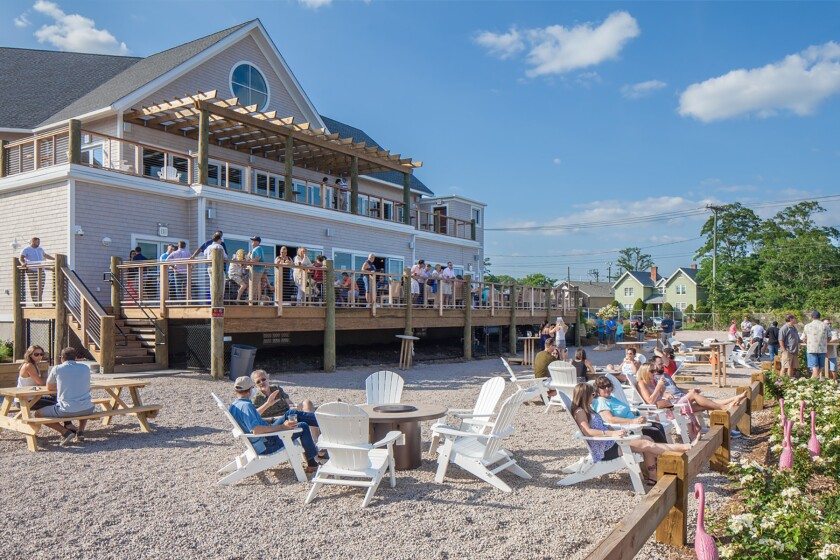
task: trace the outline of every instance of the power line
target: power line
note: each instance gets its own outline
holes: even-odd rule
[[[557,253],[538,255],[485,255],[490,258],[549,258],[570,256],[571,257],[583,257],[595,255],[619,253],[624,249],[618,249],[614,250],[602,251],[597,252],[575,253],[555,254]],[[647,246],[638,248],[641,250],[695,241],[702,239],[704,238],[700,235],[699,237]]]

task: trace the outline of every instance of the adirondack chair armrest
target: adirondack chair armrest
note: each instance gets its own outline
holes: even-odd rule
[[[495,411],[494,413],[480,414],[452,414],[453,417],[462,419],[483,418],[492,418],[496,416]]]
[[[382,447],[396,442],[397,445],[404,445],[405,437],[403,432],[396,430],[388,432],[385,437],[371,445],[373,449],[374,448]]]
[[[255,439],[269,437],[279,437],[282,439],[286,440],[286,439],[290,440],[293,434],[301,432],[303,430],[300,428],[295,428],[293,429],[267,433],[263,434],[259,434],[247,433],[239,434],[238,437],[242,437],[250,439]]]
[[[440,435],[456,437],[464,437],[475,438],[479,436],[476,433],[467,431],[459,430],[444,424],[438,424],[434,426],[434,431]]]
[[[491,421],[476,420],[470,419],[466,419],[462,423],[472,426],[478,426],[487,428],[491,428],[495,426],[495,422]]]
[[[318,449],[335,449],[339,450],[362,451],[369,451],[375,447],[371,444],[342,444],[323,441],[321,438],[318,442]]]
[[[606,425],[612,428],[617,429],[623,429],[629,431],[636,431],[640,430],[645,427],[650,427],[650,424],[614,424],[605,422]]]
[[[470,413],[473,409],[465,409],[449,408],[447,414],[449,415],[462,414],[466,414]]]
[[[620,442],[631,441],[643,437],[639,434],[633,434],[623,437],[601,436],[585,436],[579,433],[577,436],[578,438],[583,440],[598,441],[613,441]]]

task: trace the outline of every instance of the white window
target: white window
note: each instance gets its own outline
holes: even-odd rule
[[[243,190],[245,174],[244,168],[230,165],[226,163],[212,161],[208,163],[208,184],[238,190]],[[177,161],[174,166],[178,168]]]
[[[629,297],[634,295],[634,288],[632,287],[625,287],[624,290],[624,295],[625,297]]]
[[[317,183],[307,183],[307,200],[308,204],[315,206],[321,206],[321,185]]]
[[[254,192],[261,195],[279,198],[283,191],[284,179],[280,176],[260,171],[254,170]]]
[[[96,142],[91,134],[85,134],[82,139],[81,158],[82,162],[92,166],[102,167],[104,158],[103,141]]]
[[[383,219],[385,220],[392,221],[394,216],[393,211],[393,202],[389,201],[383,201]]]
[[[242,62],[234,66],[231,72],[230,79],[230,85],[233,95],[239,99],[239,104],[243,106],[253,105],[257,105],[258,110],[263,110],[267,106],[269,98],[269,91],[266,79],[260,70],[250,63]]]
[[[675,308],[683,312],[687,307],[687,303],[685,302],[680,302],[676,304]]]
[[[680,295],[684,295],[687,293],[687,289],[686,285],[677,285],[676,288],[676,294]]]
[[[482,210],[479,208],[472,208],[472,211],[471,216],[473,221],[474,219],[476,226],[481,226],[482,222],[481,217],[482,219]]]

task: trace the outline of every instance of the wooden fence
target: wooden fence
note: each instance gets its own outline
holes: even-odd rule
[[[750,387],[738,387],[737,393],[749,392],[749,396],[736,409],[728,411],[712,411],[710,415],[710,431],[704,435],[701,441],[685,454],[666,452],[658,458],[658,482],[645,497],[586,558],[590,560],[628,560],[634,558],[655,531],[657,541],[676,547],[687,545],[687,529],[688,495],[694,479],[708,462],[711,469],[720,472],[727,472],[730,459],[730,431],[734,425],[745,435],[751,435],[751,413],[762,411],[764,404],[764,373],[753,373]]]

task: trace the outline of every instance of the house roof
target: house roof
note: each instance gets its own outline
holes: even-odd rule
[[[571,286],[577,287],[579,291],[591,298],[594,297],[612,297],[614,294],[613,285],[609,282],[582,282],[580,283],[571,283]]]
[[[655,287],[655,284],[651,277],[649,272],[645,271],[625,271],[619,279],[612,285],[613,289],[627,277],[628,275],[635,279],[636,281],[644,287]]]
[[[3,62],[3,70],[0,74],[0,128],[31,129],[72,104],[102,84],[134,65],[143,59],[132,57],[0,47],[0,58]]]
[[[690,280],[696,285],[697,283],[696,276],[699,271],[695,268],[691,268],[679,267],[672,275],[668,277],[666,281],[666,286],[678,273],[682,272]]]
[[[644,304],[665,304],[665,295],[657,293],[650,296],[644,300]]]
[[[82,115],[108,106],[175,68],[251,22],[249,21],[238,25],[189,42],[136,61],[133,65],[109,79],[85,95],[69,105],[64,107],[38,125],[43,126]]]
[[[380,144],[371,138],[367,133],[362,130],[337,120],[321,115],[321,117],[330,132],[340,134],[341,137],[350,137],[356,142],[364,142],[369,146],[374,146],[382,148]],[[395,171],[384,171],[367,175],[373,178],[395,184],[402,187],[403,183],[403,177],[402,173]],[[435,194],[428,187],[413,174],[411,176],[410,189],[432,196]]]

